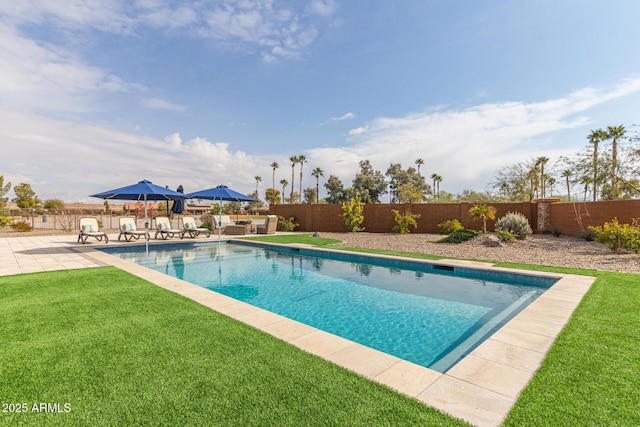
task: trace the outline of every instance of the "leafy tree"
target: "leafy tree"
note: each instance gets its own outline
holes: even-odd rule
[[[278,204],[280,201],[280,191],[274,188],[268,188],[265,192],[265,200],[270,204]]]
[[[8,198],[2,197],[10,190],[11,186],[11,182],[7,182],[6,186],[4,183],[4,177],[0,175],[0,209],[5,208],[8,200]]]
[[[410,184],[401,184],[398,190],[398,199],[399,203],[419,203],[423,198],[423,193],[419,189],[415,187]]]
[[[316,178],[316,201],[314,202],[318,203],[319,191],[319,178],[324,176],[324,172],[320,167],[316,167],[311,173],[312,176]]]
[[[28,183],[20,183],[14,187],[14,192],[16,196],[12,201],[16,203],[20,208],[40,208],[42,205],[42,203],[36,194]]]
[[[415,203],[422,201],[431,190],[427,184],[424,177],[418,173],[415,168],[409,167],[408,169],[404,170],[400,164],[390,164],[390,165],[386,172],[386,175],[389,179],[388,184],[391,202],[392,203],[405,203],[400,201],[400,187],[408,184],[410,187],[414,188],[422,193],[422,198]]]
[[[303,195],[304,199],[304,203],[310,204],[313,203],[317,203],[317,189],[315,188],[309,187],[305,189],[304,190]]]
[[[328,203],[333,204],[342,203],[347,200],[345,190],[341,181],[338,177],[334,175],[330,175],[327,181],[324,186],[327,191],[327,196],[325,199]]]
[[[65,209],[65,205],[63,201],[59,199],[48,199],[44,201],[44,203],[43,207],[48,210],[54,212],[60,212],[64,210]]]
[[[483,232],[487,233],[486,224],[487,219],[495,219],[496,212],[496,208],[492,206],[485,204],[478,204],[469,209],[469,214],[472,219],[481,219],[483,223]]]
[[[540,197],[545,198],[546,196],[546,185],[548,177],[545,173],[545,167],[550,159],[544,156],[536,158],[535,165],[535,170],[539,173],[539,177],[538,181],[540,189]]]
[[[356,176],[353,181],[353,189],[356,195],[365,203],[380,203],[379,197],[386,192],[387,183],[386,182],[383,174],[379,171],[374,171],[372,166],[369,160],[359,161],[359,163],[361,170]]]

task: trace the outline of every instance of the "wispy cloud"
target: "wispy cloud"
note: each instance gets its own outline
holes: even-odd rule
[[[333,121],[340,121],[352,119],[355,119],[356,115],[354,113],[350,112],[344,114],[341,116],[333,117],[332,116],[330,120]]]
[[[186,106],[173,103],[166,100],[161,99],[157,98],[149,98],[143,100],[142,103],[147,107],[155,109],[172,111],[177,112],[183,112],[187,110]]]

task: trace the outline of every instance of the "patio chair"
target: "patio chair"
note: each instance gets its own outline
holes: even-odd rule
[[[119,217],[119,226],[120,232],[118,237],[119,242],[124,235],[125,241],[131,241],[134,237],[137,241],[141,236],[145,236],[148,232],[145,230],[137,230],[135,219],[132,217]]]
[[[95,217],[85,217],[80,219],[80,229],[78,237],[78,243],[85,244],[89,237],[93,237],[100,241],[104,238],[106,243],[108,243],[108,237],[106,233],[99,230],[98,222]]]
[[[194,238],[202,233],[206,235],[206,237],[210,237],[212,231],[206,228],[197,227],[194,219],[195,218],[186,216],[181,219],[183,220],[184,234],[189,234],[190,238]]]
[[[213,226],[214,230],[220,229],[220,232],[224,232],[226,227],[230,225],[234,225],[234,224],[231,220],[229,215],[214,215],[212,219]]]
[[[265,221],[264,225],[257,225],[256,230],[257,234],[275,234],[277,226],[278,221],[278,217],[275,215],[267,215],[266,221]]]
[[[173,238],[174,236],[179,235],[181,239],[184,237],[184,231],[180,229],[173,229],[170,221],[168,217],[156,217],[156,232],[153,239],[157,239],[159,234],[162,239],[165,240],[169,237]]]

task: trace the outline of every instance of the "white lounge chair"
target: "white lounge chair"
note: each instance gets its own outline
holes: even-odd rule
[[[153,238],[157,239],[159,234],[162,239],[165,240],[169,237],[173,238],[175,235],[179,235],[181,239],[184,237],[184,231],[180,229],[173,229],[170,221],[168,217],[156,217],[156,232]]]
[[[184,234],[188,234],[192,239],[201,234],[205,234],[209,238],[211,234],[211,230],[201,227],[197,227],[194,218],[186,216],[181,219],[183,220]]]
[[[267,215],[264,225],[257,225],[256,230],[257,234],[275,234],[277,229],[278,217],[275,215]]]
[[[124,235],[125,241],[131,241],[134,237],[137,241],[141,236],[145,236],[148,232],[145,230],[137,230],[135,219],[132,217],[119,217],[119,224],[120,232],[118,236],[119,241]]]
[[[106,243],[108,243],[108,237],[106,233],[99,230],[98,222],[96,218],[92,217],[85,217],[80,219],[80,229],[78,237],[78,243],[83,243],[84,245],[89,237],[93,237],[100,241],[104,238]]]
[[[230,215],[215,215],[212,217],[212,221],[214,228],[214,230],[220,229],[220,232],[224,232],[225,228],[230,225],[234,225],[229,216]]]

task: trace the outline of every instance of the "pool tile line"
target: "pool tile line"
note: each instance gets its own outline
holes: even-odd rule
[[[76,236],[55,236],[47,238],[36,237],[0,239],[0,275],[73,268],[81,268],[112,265],[157,285],[259,329],[300,348],[394,389],[442,411],[478,426],[499,426],[541,363],[552,344],[596,278],[534,271],[514,270],[494,266],[490,263],[458,260],[423,260],[427,262],[541,276],[560,277],[558,282],[447,372],[443,374],[275,314],[97,250],[101,245],[75,245]],[[110,242],[119,242],[110,236]]]

